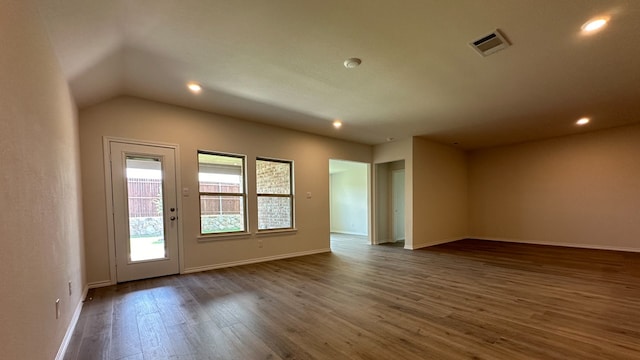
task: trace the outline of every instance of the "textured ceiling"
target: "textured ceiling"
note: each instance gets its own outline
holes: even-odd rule
[[[640,1],[603,0],[405,0],[401,1],[343,0],[304,1],[296,0],[36,0],[77,103],[81,109],[119,95],[130,95],[369,144],[385,143],[386,139],[419,136],[468,149],[538,139],[627,124],[640,121]],[[513,46],[488,57],[480,57],[468,43],[498,28],[502,31]],[[588,20],[604,14],[612,19],[606,29],[591,35],[580,34],[580,26]],[[191,80],[201,83],[204,89],[200,95],[190,94],[184,85]],[[360,57],[364,63],[356,69],[347,69],[341,64],[349,57]],[[592,123],[581,129],[574,125],[575,119],[590,115]],[[330,125],[335,118],[343,119],[344,125],[339,131]]]

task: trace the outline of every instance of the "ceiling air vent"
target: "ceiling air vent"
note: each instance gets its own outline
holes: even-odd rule
[[[494,53],[504,49],[511,45],[509,43],[505,38],[500,32],[497,28],[495,31],[489,34],[484,36],[479,39],[472,42],[469,45],[475,49],[479,54],[483,56],[487,56]]]

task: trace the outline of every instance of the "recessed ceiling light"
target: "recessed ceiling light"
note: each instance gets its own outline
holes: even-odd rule
[[[346,60],[343,63],[346,68],[351,69],[359,66],[362,62],[362,60],[358,58],[350,58]]]
[[[581,126],[584,125],[588,124],[590,121],[590,119],[586,117],[584,117],[576,121],[576,124]]]
[[[583,32],[587,33],[591,33],[593,32],[601,29],[607,24],[608,20],[607,18],[598,18],[589,21],[582,26],[581,28]]]
[[[342,124],[341,120],[337,119],[335,120],[334,120],[333,124],[334,128],[338,129],[341,128]]]
[[[187,86],[188,88],[191,92],[196,94],[201,92],[202,90],[202,86],[197,83],[195,83],[191,82],[193,83],[188,83]]]

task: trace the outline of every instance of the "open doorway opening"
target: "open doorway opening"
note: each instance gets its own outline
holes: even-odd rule
[[[359,242],[365,244],[371,244],[370,227],[370,165],[366,163],[350,161],[330,159],[329,163],[330,181],[330,227],[332,247],[335,245],[335,241],[342,242]]]
[[[375,243],[379,244],[392,243],[403,247],[405,239],[405,229],[406,225],[405,216],[405,163],[403,159],[398,161],[376,164],[375,173],[376,184],[375,189],[376,193],[375,218]]]
[[[402,169],[396,169],[392,170],[391,183],[392,222],[393,232],[393,236],[392,238],[394,242],[404,242],[405,238],[405,213],[404,209],[405,205],[405,171],[403,167]]]

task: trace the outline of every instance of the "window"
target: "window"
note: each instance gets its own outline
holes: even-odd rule
[[[293,183],[292,168],[293,164],[291,161],[275,160],[258,158],[256,162],[257,199],[258,211],[258,230],[289,229],[293,228]]]
[[[240,155],[233,155],[198,151],[199,175],[200,224],[201,234],[213,234],[239,232],[246,232],[246,218],[245,157]]]

